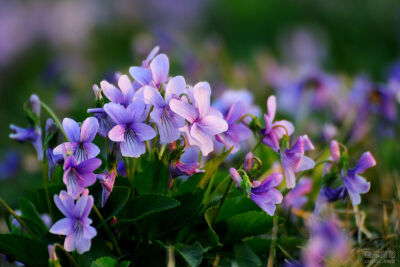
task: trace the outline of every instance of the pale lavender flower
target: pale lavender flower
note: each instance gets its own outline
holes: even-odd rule
[[[113,103],[108,103],[103,107],[106,112],[113,120],[116,124],[109,133],[109,137],[112,141],[120,143],[121,152],[124,157],[138,157],[146,152],[144,141],[153,139],[156,135],[156,133],[153,128],[143,122],[146,116],[145,109],[145,103],[139,99],[135,99],[129,106],[125,107],[119,104]]]
[[[199,158],[200,152],[199,148],[193,146],[185,149],[179,160],[176,161],[171,163],[170,168],[170,174],[172,178],[174,178],[180,176],[191,176],[196,173],[200,173],[205,171],[199,169],[200,164],[199,163]]]
[[[281,151],[281,160],[285,175],[287,188],[294,188],[296,181],[295,173],[298,172],[307,170],[311,169],[315,166],[315,162],[310,158],[304,155],[305,151],[312,150],[314,149],[314,147],[309,139],[307,135],[299,137],[297,141],[293,146],[293,147],[289,149],[285,149],[285,151]]]
[[[102,186],[102,198],[101,207],[105,207],[104,206],[113,189],[115,181],[117,175],[115,171],[114,170],[108,171],[106,170],[105,172],[97,175],[97,179],[99,179]]]
[[[312,183],[311,179],[307,178],[301,178],[293,189],[288,192],[284,199],[284,205],[286,209],[292,208],[297,209],[298,209],[302,208],[305,203],[307,202],[307,198],[306,195],[311,192],[312,188]]]
[[[66,217],[58,221],[51,227],[50,232],[54,234],[65,235],[64,247],[66,251],[70,252],[76,249],[79,254],[89,251],[91,246],[91,239],[95,237],[97,233],[95,228],[91,226],[92,220],[88,217],[93,205],[94,201],[92,196],[83,195],[75,202],[73,198],[65,191],[61,191],[59,196],[57,195],[54,196],[54,202],[63,215]]]
[[[183,93],[186,87],[186,82],[182,76],[176,76],[168,81],[167,86],[165,90],[165,100],[161,95],[158,90],[153,87],[145,86],[144,92],[144,96],[145,100],[152,104],[154,108],[150,115],[151,118],[154,123],[157,124],[160,136],[160,143],[165,144],[171,143],[176,140],[180,137],[180,133],[179,129],[185,125],[185,120],[180,116],[171,110],[172,109],[168,106],[172,98],[179,99],[179,95]]]
[[[9,138],[13,139],[21,143],[28,142],[32,143],[37,153],[38,159],[41,160],[43,159],[42,137],[42,132],[40,128],[38,127],[31,126],[30,128],[24,128],[11,124],[10,127],[12,133],[9,134]]]
[[[236,153],[240,148],[240,143],[246,140],[251,137],[251,130],[242,123],[236,123],[245,113],[246,108],[244,102],[238,101],[231,106],[228,112],[225,117],[225,119],[228,124],[228,129],[224,132],[216,135],[216,140],[222,143],[225,147],[229,149],[229,148],[233,147],[231,153]]]
[[[170,102],[170,109],[191,123],[186,130],[188,140],[190,144],[198,146],[202,152],[204,156],[208,155],[214,148],[212,137],[229,129],[226,121],[222,118],[222,114],[217,110],[210,108],[210,102],[211,88],[207,82],[200,82],[195,85],[193,89],[193,105],[178,99],[172,99]]]
[[[100,159],[94,158],[89,159],[82,162],[78,164],[73,155],[66,158],[64,165],[64,170],[63,181],[67,188],[68,193],[75,199],[83,192],[85,188],[94,184],[96,180],[96,176],[94,173],[95,170],[100,167],[101,163],[102,163]]]
[[[135,94],[135,90],[132,83],[128,77],[127,75],[121,75],[118,80],[118,85],[119,89],[107,81],[105,80],[101,81],[100,85],[103,93],[111,102],[115,103],[120,104],[126,107],[131,103]]]
[[[169,68],[169,62],[168,57],[164,54],[159,54],[152,59],[149,67],[140,66],[142,67],[134,66],[130,67],[129,71],[132,77],[134,78],[135,82],[142,86],[149,85],[158,88],[162,83],[166,82],[168,78]],[[148,65],[148,61],[146,61],[145,64]],[[153,57],[153,54],[148,55]]]
[[[108,134],[111,129],[116,125],[114,121],[107,115],[103,108],[92,108],[87,110],[87,113],[92,114],[97,119],[99,124],[98,133],[101,136],[105,138],[108,137]]]
[[[100,153],[100,149],[96,145],[92,143],[97,133],[99,126],[98,122],[94,117],[90,117],[83,121],[81,128],[78,123],[72,119],[66,117],[63,121],[63,127],[66,134],[70,141],[59,145],[52,151],[56,154],[60,154],[64,156],[64,158],[71,154],[74,156],[78,163],[88,159],[94,158]]]
[[[262,130],[263,140],[262,138],[263,143],[271,148],[275,151],[278,151],[280,148],[279,142],[281,138],[285,135],[292,135],[294,131],[294,127],[292,123],[288,121],[284,120],[274,122],[276,111],[277,106],[276,105],[276,96],[270,96],[267,101],[267,114],[264,114],[265,124],[265,129]]]

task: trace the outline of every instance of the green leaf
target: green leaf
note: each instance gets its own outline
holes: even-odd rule
[[[252,266],[261,266],[262,263],[260,259],[247,245],[241,243],[239,244],[235,244],[233,248],[234,256],[237,263],[237,266],[241,267],[241,266],[245,267]]]
[[[113,267],[117,266],[117,261],[114,259],[110,257],[103,257],[94,261],[90,266],[91,267]]]
[[[209,180],[215,173],[218,169],[219,166],[223,163],[226,158],[230,153],[233,148],[233,147],[226,151],[227,152],[222,153],[216,157],[211,160],[210,159],[204,167],[205,173],[201,179],[198,186],[204,188],[207,183]]]
[[[0,234],[0,252],[4,254],[8,255],[23,263],[27,265],[34,266],[48,266],[48,255],[47,246],[43,243],[34,240],[24,236],[7,234]]]
[[[143,158],[135,159],[139,161],[137,165],[137,169],[133,181],[134,186],[140,196],[141,195],[156,193],[160,194],[162,193],[166,193],[169,183],[169,174],[168,165],[162,161],[159,160],[156,154],[156,150],[152,152],[153,156],[149,159],[147,158]]]
[[[129,211],[127,217],[125,217],[125,220],[134,221],[141,219],[151,214],[157,213],[166,210],[171,209],[180,205],[180,202],[170,197],[165,196],[161,195],[150,194],[148,195],[143,195],[135,198],[128,202],[127,209]]]
[[[210,237],[214,244],[214,246],[219,245],[220,245],[219,238],[217,234],[213,228],[211,223],[218,207],[217,206],[213,206],[213,207],[208,208],[204,214],[204,217],[207,223],[209,228],[208,230]]]
[[[132,263],[129,261],[124,261],[120,263],[119,266],[120,267],[130,267],[128,266]]]
[[[235,215],[249,211],[260,211],[260,208],[249,198],[245,196],[236,196],[238,197],[227,198],[222,206],[218,216],[215,221],[216,223],[224,220]]]
[[[175,249],[182,257],[188,264],[188,265],[192,267],[199,266],[202,261],[203,248],[202,247],[199,243],[196,242],[191,245],[179,244],[175,245]]]
[[[31,228],[33,232],[39,236],[43,236],[48,232],[48,228],[42,220],[39,213],[38,212],[32,203],[28,200],[24,198],[19,198],[19,204],[21,211],[21,215],[22,213],[21,219]]]
[[[127,203],[129,199],[130,194],[130,190],[129,187],[123,186],[114,186],[113,190],[107,201],[105,206],[103,208],[105,212],[104,213],[106,218],[105,220],[107,221],[118,214],[124,207]]]

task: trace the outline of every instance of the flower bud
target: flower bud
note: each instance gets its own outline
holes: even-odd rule
[[[245,157],[244,161],[243,165],[244,163],[244,169],[247,173],[248,172],[252,169],[254,160],[254,154],[252,152],[248,152]]]
[[[236,169],[231,167],[229,171],[233,181],[235,182],[236,186],[236,187],[240,187],[240,186],[242,179],[240,175]]]
[[[53,120],[54,119],[49,118],[46,123],[46,134],[50,134],[55,132],[57,131],[57,127]]]
[[[102,100],[102,98],[101,89],[97,86],[99,85],[94,84],[93,86],[93,90],[95,97],[96,100],[98,101]]]
[[[340,155],[340,149],[339,144],[336,140],[332,140],[330,143],[330,150],[333,160],[337,163],[339,161]]]
[[[35,94],[32,94],[30,97],[30,103],[32,111],[33,112],[39,117],[40,115],[40,111],[41,107],[40,105],[40,101],[39,97]]]

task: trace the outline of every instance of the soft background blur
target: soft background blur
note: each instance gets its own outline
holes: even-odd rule
[[[131,65],[141,63],[153,46],[159,45],[162,52],[169,54],[172,75],[183,74],[190,84],[204,79],[209,81],[213,89],[213,96],[218,97],[225,88],[246,88],[256,95],[256,100],[263,109],[268,95],[273,94],[270,76],[277,64],[294,67],[317,68],[335,74],[350,88],[354,76],[362,74],[379,83],[387,83],[390,68],[400,56],[400,3],[395,0],[376,1],[372,0],[327,1],[317,0],[300,1],[230,0],[201,0],[93,1],[30,1],[0,0],[0,195],[13,206],[18,198],[41,183],[40,168],[34,151],[30,145],[20,145],[8,138],[10,122],[26,127],[22,106],[33,92],[53,108],[60,118],[70,116],[79,121],[86,117],[86,109],[93,104],[92,85],[106,78],[111,80],[115,71],[126,72]],[[356,143],[363,150],[370,149],[376,156],[381,176],[390,176],[400,160],[395,146],[398,130],[398,126],[382,137],[383,143],[370,142]],[[304,132],[312,134],[312,124],[297,125]],[[361,154],[354,149],[355,159]]]

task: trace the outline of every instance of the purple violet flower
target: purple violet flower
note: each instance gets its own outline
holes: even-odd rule
[[[158,90],[154,88],[149,86],[145,86],[144,93],[144,97],[146,101],[150,102],[153,106],[153,110],[150,114],[152,121],[157,124],[160,136],[160,143],[165,144],[171,143],[176,140],[180,137],[180,133],[179,129],[185,125],[185,120],[180,116],[171,110],[169,104],[172,98],[179,99],[179,95],[184,92],[184,90],[186,87],[186,82],[182,76],[176,76],[168,81],[167,86],[165,90],[165,100],[161,95]]]
[[[135,82],[142,86],[149,85],[153,87],[158,88],[162,83],[166,82],[168,78],[169,68],[169,61],[168,57],[164,54],[159,54],[152,59],[149,68],[142,66],[140,67],[136,66],[130,67],[129,71],[132,77],[134,78]],[[150,54],[149,57],[154,55]]]
[[[111,129],[116,125],[114,121],[107,115],[103,108],[92,108],[87,110],[87,113],[92,114],[97,119],[99,124],[98,133],[101,136],[105,138],[108,137],[108,134]]]
[[[310,193],[312,189],[312,183],[311,179],[307,178],[301,178],[293,189],[288,192],[284,199],[284,205],[286,209],[292,208],[297,209],[301,209],[303,206],[307,201],[307,199],[306,194]]]
[[[227,122],[223,119],[221,114],[214,109],[210,108],[210,102],[211,88],[207,82],[200,82],[195,85],[193,89],[193,105],[178,99],[172,99],[170,102],[170,109],[191,123],[186,130],[189,144],[198,146],[205,157],[207,155],[212,151],[214,146],[212,137],[217,134],[224,132],[229,129]]]
[[[58,154],[54,154],[52,148],[48,148],[46,151],[46,157],[48,161],[48,176],[51,180],[55,167],[61,164],[63,164],[62,163],[64,159],[62,155]]]
[[[263,143],[271,148],[275,151],[278,151],[280,148],[279,140],[285,135],[287,134],[288,136],[292,135],[294,131],[294,127],[292,123],[288,121],[284,120],[274,122],[276,111],[277,106],[276,105],[276,96],[270,96],[267,101],[267,114],[264,114],[265,124],[265,129],[262,130],[263,140],[262,138]]]
[[[146,116],[145,109],[145,105],[143,101],[139,99],[135,99],[129,106],[125,107],[119,104],[113,103],[108,103],[103,107],[106,112],[113,120],[116,124],[109,133],[109,137],[112,141],[120,143],[121,152],[124,157],[138,157],[146,152],[144,141],[153,139],[156,135],[156,133],[153,128],[143,122]]]
[[[245,113],[246,107],[243,102],[240,101],[233,104],[230,108],[228,112],[225,117],[225,119],[228,124],[228,129],[224,132],[216,135],[216,140],[222,143],[225,147],[229,149],[229,148],[233,147],[231,154],[236,153],[240,148],[240,143],[246,140],[251,136],[251,132],[249,128],[248,128],[242,123],[237,124],[237,122]]]
[[[94,184],[96,180],[96,176],[94,173],[95,170],[100,167],[101,163],[102,163],[100,159],[94,158],[89,159],[82,162],[78,164],[73,155],[66,158],[64,165],[64,171],[63,181],[67,188],[68,193],[75,199],[83,192],[85,188]]]
[[[102,198],[101,207],[105,207],[104,206],[113,189],[115,181],[117,175],[115,171],[113,170],[112,169],[109,173],[107,170],[103,173],[97,175],[97,179],[99,179],[102,186]]]
[[[88,217],[93,205],[94,201],[92,196],[83,195],[75,202],[73,198],[64,191],[61,191],[59,196],[57,195],[54,196],[54,201],[56,205],[61,212],[66,217],[58,221],[51,227],[50,232],[54,234],[65,235],[64,247],[66,251],[70,252],[76,249],[80,255],[81,254],[90,250],[91,244],[91,239],[95,237],[97,233],[95,228],[91,226],[92,220]]]
[[[281,151],[281,160],[285,175],[287,188],[294,188],[296,181],[295,173],[298,172],[307,170],[311,169],[315,166],[315,162],[310,158],[304,155],[305,151],[312,150],[314,149],[314,147],[309,139],[307,135],[299,137],[297,141],[293,146],[293,147],[289,149],[285,149],[285,151]]]
[[[121,75],[118,80],[118,86],[120,89],[109,83],[108,81],[104,80],[100,83],[101,88],[104,94],[111,102],[115,103],[120,104],[126,107],[131,103],[133,98],[135,94],[135,90],[132,83],[128,77],[127,75]]]
[[[13,139],[19,142],[23,143],[28,141],[29,142],[33,145],[37,153],[38,159],[41,160],[43,159],[42,137],[42,132],[40,128],[35,126],[36,127],[32,126],[29,128],[22,128],[12,124],[10,126],[12,133],[9,134],[9,138]]]
[[[72,154],[79,163],[84,161],[96,157],[100,153],[100,149],[96,145],[92,143],[97,133],[99,126],[98,122],[94,117],[90,117],[83,121],[81,128],[78,123],[72,119],[66,117],[63,121],[63,127],[66,134],[70,141],[59,145],[53,150],[54,154],[60,154],[64,156],[64,158]]]
[[[170,170],[170,174],[172,178],[174,178],[180,176],[191,176],[196,173],[200,173],[205,171],[199,169],[200,164],[199,163],[199,156],[200,152],[199,148],[193,146],[185,149],[184,153],[180,156],[180,159],[172,163],[171,162]]]

